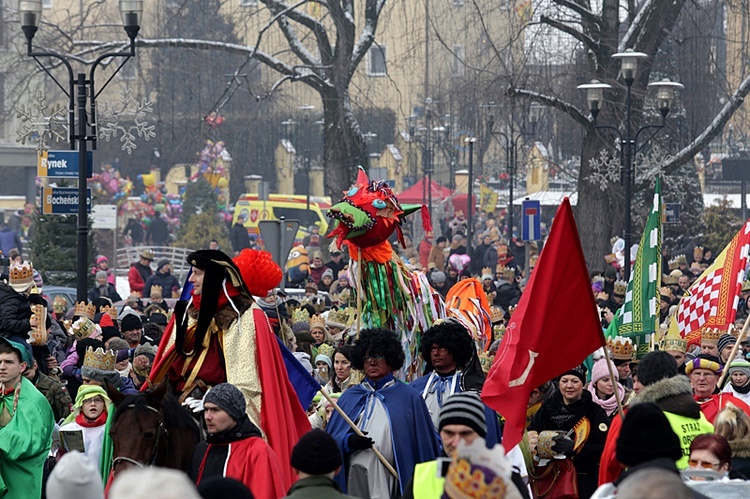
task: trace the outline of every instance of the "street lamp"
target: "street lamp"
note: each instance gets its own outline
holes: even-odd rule
[[[491,113],[489,117],[488,128],[490,134],[504,137],[506,156],[507,169],[509,177],[508,223],[508,229],[507,236],[509,244],[512,240],[513,236],[513,213],[514,191],[514,183],[517,167],[517,156],[518,142],[521,138],[535,135],[537,123],[541,117],[541,112],[544,106],[534,103],[528,108],[528,118],[531,125],[531,131],[526,130],[525,127],[521,127],[518,134],[514,134],[513,119],[512,115],[508,134],[501,131],[493,131],[494,125],[494,117]]]
[[[472,255],[473,231],[473,210],[474,206],[473,199],[473,185],[474,181],[473,176],[473,155],[474,145],[477,139],[474,137],[466,137],[463,141],[469,145],[469,163],[468,168],[467,205],[468,209],[467,220],[467,254]]]
[[[91,66],[88,80],[85,73],[78,73],[75,79],[71,64],[65,56],[53,51],[34,51],[32,42],[40,24],[43,5],[42,0],[19,0],[18,7],[22,30],[27,41],[27,55],[35,60],[69,99],[68,112],[68,132],[71,151],[78,147],[79,172],[78,177],[77,252],[77,301],[85,301],[87,296],[88,236],[88,221],[86,197],[87,177],[87,147],[89,140],[92,144],[92,150],[96,149],[97,130],[96,117],[96,98],[130,58],[135,56],[135,39],[139,31],[143,9],[143,0],[119,0],[119,8],[125,30],[131,44],[128,51],[106,53],[98,57]],[[94,83],[96,69],[102,61],[111,57],[123,57],[123,61],[98,92]],[[45,66],[39,61],[37,57],[49,57],[59,60],[66,67],[68,74],[69,86],[67,91]],[[77,132],[75,126],[76,100],[77,98],[78,123]],[[87,109],[87,96],[89,100],[90,109]]]
[[[596,120],[604,102],[604,91],[612,88],[610,85],[594,80],[587,84],[580,85],[576,88],[587,91],[587,100],[596,129],[609,129],[615,132],[620,139],[621,149],[621,164],[623,168],[623,180],[625,192],[625,223],[623,233],[623,237],[625,244],[625,270],[624,274],[625,280],[629,280],[631,271],[630,250],[632,243],[632,228],[631,213],[633,177],[633,157],[637,152],[638,136],[647,129],[657,130],[646,141],[650,140],[663,128],[674,97],[674,91],[685,87],[682,84],[665,79],[657,82],[648,83],[648,87],[656,88],[657,94],[657,106],[661,115],[661,123],[655,124],[650,124],[639,127],[633,138],[631,119],[632,108],[631,99],[632,88],[637,72],[638,60],[646,58],[647,54],[628,49],[624,52],[613,54],[612,57],[621,60],[621,74],[626,84],[626,111],[625,132],[624,136],[616,126],[596,124]]]

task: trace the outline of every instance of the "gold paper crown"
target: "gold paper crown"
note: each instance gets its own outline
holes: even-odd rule
[[[675,257],[675,261],[676,261],[679,267],[680,264],[684,264],[687,265],[687,260],[685,255],[679,255]]]
[[[662,276],[662,284],[667,285],[674,285],[678,284],[678,277],[672,276],[671,274],[667,274]]]
[[[685,353],[687,349],[687,340],[681,337],[678,332],[675,334],[671,331],[669,329],[667,334],[662,340],[659,345],[660,350],[672,350],[680,352]],[[669,321],[676,321],[676,317],[672,317]]]
[[[113,350],[104,351],[101,347],[95,350],[91,347],[88,347],[85,354],[83,365],[92,368],[104,371],[115,371],[116,355]]]
[[[499,307],[491,306],[490,309],[491,323],[496,324],[502,322],[504,319],[505,313],[503,309]]]
[[[750,291],[750,280],[747,280],[743,282],[741,291],[746,292],[746,291]]]
[[[677,270],[679,267],[679,263],[677,260],[677,258],[673,258],[668,261],[668,267],[670,271],[675,270]]]
[[[315,326],[322,328],[324,331],[327,330],[325,318],[323,316],[319,315],[313,315],[309,320],[310,329],[312,330]]]
[[[61,295],[56,295],[53,301],[53,309],[55,313],[64,313],[67,306],[67,299]]]
[[[327,356],[333,360],[335,349],[333,346],[324,343],[319,346],[318,347],[318,354],[322,354]]]
[[[693,254],[694,256],[699,254],[701,257],[701,259],[704,253],[704,247],[700,246],[696,246],[693,251]]]
[[[310,323],[310,317],[309,313],[306,309],[302,308],[298,308],[292,312],[291,319],[291,325],[302,323]]]
[[[617,280],[614,284],[614,289],[613,294],[622,295],[623,297],[626,293],[627,289],[627,282],[623,280]]]
[[[74,312],[74,316],[85,317],[93,320],[96,312],[96,307],[92,304],[83,301],[76,303]]]
[[[487,352],[483,352],[478,356],[481,368],[485,375],[489,374],[492,364],[494,360],[494,356],[492,356]]]
[[[597,275],[592,278],[592,284],[599,283],[604,283],[605,279],[604,277],[600,275]]]
[[[701,334],[701,342],[717,344],[720,338],[726,332],[716,328],[705,328]]]
[[[502,273],[502,278],[508,281],[513,281],[515,278],[515,267],[507,267],[503,265],[498,265],[496,269],[497,273]]]
[[[73,335],[76,340],[81,340],[90,337],[95,331],[95,325],[89,318],[83,317],[74,322],[71,327],[71,331]]]
[[[506,326],[503,324],[496,324],[498,325],[493,325],[493,339],[496,340],[502,339],[506,330]]]
[[[445,480],[444,490],[446,496],[454,498],[500,498],[505,497],[506,491],[506,484],[501,476],[497,476],[489,469],[484,466],[472,467],[471,463],[466,459],[459,458],[453,461],[449,467]],[[489,472],[492,479],[487,483],[488,478],[485,473]]]
[[[150,291],[150,296],[156,296],[163,297],[163,291],[162,286],[156,285],[152,285]]]
[[[348,325],[349,317],[348,309],[344,309],[332,310],[328,313],[327,320],[328,325],[332,327],[344,328]]]
[[[29,284],[33,283],[33,265],[29,262],[24,262],[21,264],[15,264],[10,268],[9,273],[9,279],[11,283],[16,284]]]
[[[669,297],[671,300],[673,297],[672,289],[667,286],[662,286],[660,289],[660,295]]]
[[[492,275],[493,273],[491,267],[483,267],[482,270],[481,275]]]
[[[104,314],[108,315],[112,318],[113,322],[117,320],[118,314],[116,307],[108,305],[103,305],[100,310],[102,314]]]
[[[631,339],[618,336],[613,339],[608,340],[608,346],[612,352],[612,358],[616,360],[632,360],[634,352],[634,347]]]

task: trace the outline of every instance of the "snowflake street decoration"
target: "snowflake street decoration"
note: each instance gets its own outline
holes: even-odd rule
[[[16,142],[23,144],[27,142],[36,142],[39,154],[48,149],[48,144],[52,141],[56,142],[67,141],[66,107],[58,104],[51,107],[46,104],[46,95],[39,90],[33,98],[34,102],[31,106],[22,105],[16,109],[18,117],[21,121],[21,128],[17,130]]]
[[[597,157],[590,159],[590,165],[592,169],[591,175],[586,179],[591,183],[597,185],[603,191],[607,190],[611,184],[620,181],[620,164],[619,159],[612,155],[606,150],[602,149]]]
[[[639,153],[636,157],[636,165],[639,165],[636,169],[636,182],[641,183],[647,183],[650,188],[654,188],[656,179],[659,177],[663,178],[667,175],[663,167],[671,160],[672,156],[664,151],[661,147],[655,144],[647,154]]]
[[[119,135],[122,143],[121,150],[126,151],[130,154],[138,147],[135,142],[138,136],[147,141],[156,136],[154,125],[148,125],[147,115],[153,112],[153,102],[145,99],[138,100],[132,96],[131,89],[120,90],[120,99],[115,106],[108,103],[97,104],[97,115],[99,123],[99,138],[109,141]]]

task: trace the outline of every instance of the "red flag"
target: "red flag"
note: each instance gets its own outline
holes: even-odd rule
[[[502,444],[507,451],[520,442],[525,428],[527,403],[532,390],[545,382],[578,365],[590,354],[605,343],[599,315],[591,288],[589,276],[569,200],[565,198],[558,210],[548,238],[525,290],[510,320],[482,392],[482,398],[486,405],[500,413],[506,420]]]

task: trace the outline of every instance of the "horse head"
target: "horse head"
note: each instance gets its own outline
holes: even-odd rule
[[[108,384],[107,389],[108,394],[113,403],[117,408],[109,433],[112,440],[114,457],[111,470],[116,473],[132,466],[142,467],[156,465],[165,466],[168,441],[168,431],[162,407],[162,403],[167,392],[167,382],[166,377],[160,384],[143,394],[125,396]]]

